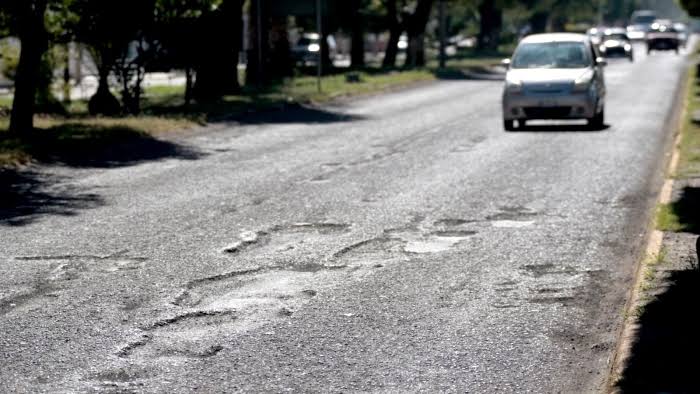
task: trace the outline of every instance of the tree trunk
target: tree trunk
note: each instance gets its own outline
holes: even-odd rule
[[[111,92],[109,88],[109,80],[108,80],[112,63],[108,60],[106,60],[106,56],[101,56],[98,66],[98,70],[99,76],[97,92],[88,100],[88,110],[91,115],[101,115],[112,116],[117,115],[120,111],[120,104],[116,97]]]
[[[411,15],[406,18],[406,27],[409,43],[405,65],[407,67],[423,67],[425,64],[424,37],[425,30],[429,19],[434,0],[419,0],[415,10]]]
[[[249,35],[251,44],[247,54],[246,81],[246,85],[264,85],[267,78],[267,71],[265,68],[266,60],[269,50],[269,42],[267,34],[268,29],[268,25],[264,6],[265,4],[264,0],[251,0],[250,3]]]
[[[242,38],[242,12],[243,0],[225,0],[217,11],[202,18],[199,28],[202,33],[201,37],[202,47],[200,53],[200,60],[197,66],[197,77],[194,88],[194,94],[198,100],[215,100],[226,94],[234,94],[240,92],[240,86],[238,82],[238,59]]]
[[[382,66],[386,68],[391,68],[395,67],[398,50],[398,44],[403,28],[398,18],[396,0],[386,0],[387,16],[387,22],[390,34],[385,51],[385,54]]]
[[[479,6],[480,20],[480,31],[478,37],[478,48],[482,50],[493,50],[498,48],[500,38],[500,34],[502,26],[502,10],[497,8],[492,0],[483,0]]]
[[[48,42],[44,21],[44,16],[46,8],[46,0],[25,0],[18,6],[19,32],[19,38],[21,42],[21,52],[15,80],[15,92],[13,100],[9,130],[13,133],[28,132],[33,129],[33,120],[37,88],[37,83],[42,57],[47,48]]]
[[[365,65],[364,26],[364,21],[360,11],[361,5],[361,0],[353,0],[353,6],[354,14],[352,18],[351,39],[351,67],[355,69],[363,68]]]
[[[227,69],[223,76],[225,88],[227,94],[235,94],[240,93],[240,85],[238,77],[238,70],[239,56],[242,48],[243,34],[243,7],[246,0],[225,0],[222,5],[222,12],[223,22],[225,26],[231,26],[228,30],[231,35],[231,44],[230,49],[226,50],[227,57],[224,60],[224,65]]]
[[[269,41],[269,56],[266,63],[264,63],[267,73],[268,81],[275,81],[293,75],[293,64],[288,34],[287,17],[274,17],[269,19],[268,37]],[[328,51],[327,42],[322,34],[321,52],[325,69],[328,59]]]
[[[547,26],[549,22],[549,12],[545,11],[540,11],[535,13],[530,17],[531,33],[542,33],[547,30]]]
[[[193,97],[193,71],[190,67],[186,67],[185,72],[186,80],[185,91],[185,95],[184,99],[185,101],[185,105],[188,106],[190,105]]]

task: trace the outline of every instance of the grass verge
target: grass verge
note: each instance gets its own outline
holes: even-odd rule
[[[694,67],[689,73],[685,100],[686,107],[681,129],[681,136],[679,150],[680,155],[678,168],[673,177],[681,179],[700,177],[700,82],[697,67]]]

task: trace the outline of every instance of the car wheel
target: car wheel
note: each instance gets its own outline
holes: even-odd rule
[[[504,127],[505,131],[515,131],[515,121],[513,120],[508,120],[504,119],[503,124],[504,122]]]
[[[589,126],[590,127],[594,129],[601,129],[604,125],[604,107],[603,109],[593,117],[588,119],[587,122]]]
[[[630,55],[628,59],[629,59],[630,62],[634,62],[634,56],[632,55]]]

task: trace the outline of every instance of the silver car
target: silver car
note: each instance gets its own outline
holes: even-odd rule
[[[508,131],[515,130],[516,121],[519,127],[523,127],[528,119],[587,119],[590,126],[594,128],[601,128],[604,124],[605,86],[603,68],[607,63],[601,58],[587,36],[579,34],[559,33],[531,35],[523,39],[516,49],[512,58],[504,61],[508,68],[502,102],[504,127]]]

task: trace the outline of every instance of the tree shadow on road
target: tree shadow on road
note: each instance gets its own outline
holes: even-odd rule
[[[201,154],[191,149],[172,142],[156,139],[147,134],[125,127],[85,125],[77,124],[63,124],[63,125],[16,136],[0,133],[0,153],[9,152],[19,157],[25,157],[36,163],[82,168],[107,168],[133,165],[144,162],[172,158],[191,160],[199,158]],[[43,215],[74,215],[80,210],[94,208],[104,203],[100,196],[75,186],[70,186],[71,178],[56,176],[38,166],[0,169],[0,225],[22,225],[30,223]]]
[[[676,201],[671,204],[670,208],[677,218],[682,230],[682,231],[700,235],[700,188],[688,186],[683,189],[681,197]]]
[[[19,171],[10,169],[0,170],[0,187],[2,194],[0,201],[0,226],[17,226],[29,224],[43,215],[64,215],[68,216],[76,214],[79,210],[95,208],[104,204],[102,198],[97,194],[69,186],[58,186],[59,178],[33,171]]]
[[[229,118],[228,120],[234,120],[243,124],[280,124],[289,123],[322,124],[348,122],[366,119],[362,116],[340,113],[305,105],[295,104],[288,104],[282,110],[273,111],[253,112],[248,114],[240,115]]]
[[[433,72],[436,78],[441,80],[456,81],[462,80],[477,81],[505,81],[505,73],[496,71],[491,68],[474,66],[475,67],[461,68],[450,68],[438,69]]]
[[[198,152],[175,143],[154,138],[146,133],[124,126],[104,126],[75,123],[66,123],[51,128],[25,133],[18,136],[0,135],[0,145],[7,149],[13,149],[21,152],[35,161],[50,164],[58,164],[74,167],[96,167],[100,168],[124,166],[166,158],[197,159],[201,156]]]
[[[698,266],[700,239],[694,239],[696,234],[700,234],[700,188],[686,187],[672,208],[685,232],[668,234],[673,239],[682,239],[680,245],[691,245],[688,251],[684,246],[672,248],[670,255],[674,259],[665,261],[664,266],[671,266],[666,270],[660,270],[663,276],[657,279],[661,285],[650,302],[643,307],[639,320],[639,326],[636,340],[633,345],[629,362],[618,385],[623,393],[700,393],[700,380],[698,376],[700,361],[700,320],[698,315],[700,302],[700,271]],[[691,248],[694,243],[695,249],[694,254]]]
[[[684,270],[672,271],[667,279],[667,288],[655,299],[646,305],[639,320],[640,326],[637,340],[634,344],[628,365],[618,386],[624,393],[700,393],[700,379],[698,379],[698,369],[700,353],[700,327],[698,316],[698,305],[700,301],[700,272],[696,266]]]

